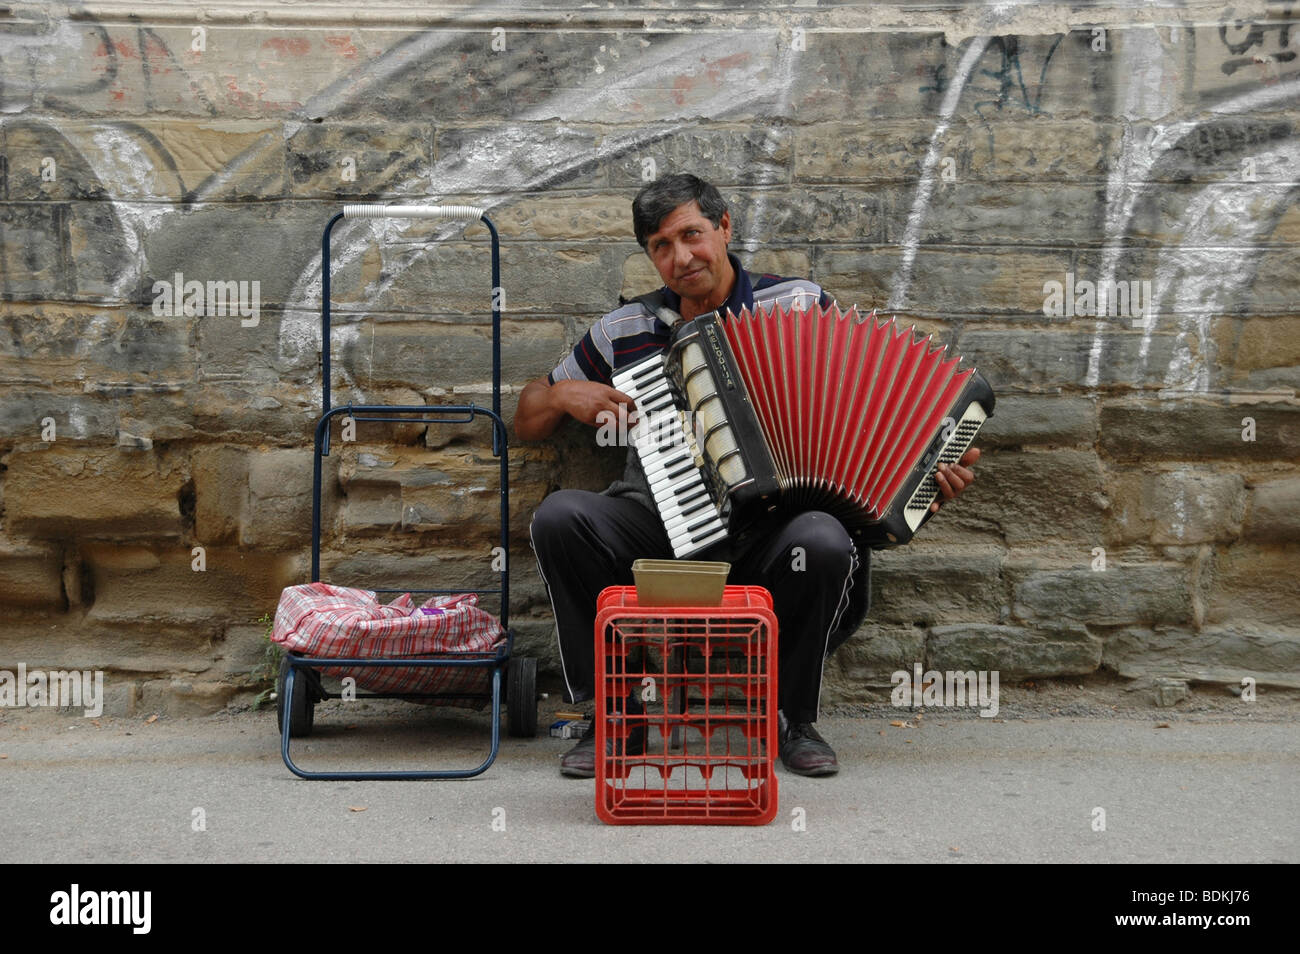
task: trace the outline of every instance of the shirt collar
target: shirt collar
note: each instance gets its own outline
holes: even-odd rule
[[[728,257],[736,277],[732,291],[727,299],[716,311],[723,316],[729,311],[738,315],[743,308],[748,308],[752,311],[754,307],[753,287],[749,274],[743,269],[737,257],[728,252]],[[673,311],[681,313],[681,298],[676,292],[664,285],[663,292],[665,302]]]

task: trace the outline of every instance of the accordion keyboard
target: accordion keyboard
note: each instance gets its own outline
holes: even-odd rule
[[[971,401],[940,452],[933,462],[926,476],[917,486],[904,507],[904,516],[910,529],[915,531],[928,514],[931,504],[938,498],[940,491],[934,474],[939,464],[955,464],[970,447],[978,431],[988,416],[979,402]]]
[[[676,557],[681,558],[728,536],[719,508],[706,484],[690,419],[676,405],[662,356],[656,355],[613,374],[612,385],[636,401],[638,413],[637,421],[628,431],[628,438],[642,464],[655,503]]]

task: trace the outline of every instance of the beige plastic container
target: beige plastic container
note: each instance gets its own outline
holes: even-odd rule
[[[643,607],[660,606],[717,606],[721,603],[731,564],[723,562],[641,559],[634,561],[632,568],[637,591],[638,604]]]

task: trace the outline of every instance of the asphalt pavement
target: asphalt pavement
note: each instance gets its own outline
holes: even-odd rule
[[[609,826],[596,818],[593,781],[561,778],[557,758],[571,743],[553,738],[503,739],[498,759],[482,776],[466,781],[332,782],[299,780],[281,762],[274,711],[226,712],[202,718],[86,718],[57,712],[9,709],[0,714],[0,839],[7,862],[568,862],[1123,862],[1300,862],[1300,831],[1296,812],[1300,782],[1300,741],[1295,702],[1235,711],[1107,713],[1106,707],[1055,708],[1005,703],[996,721],[968,711],[934,710],[920,714],[880,705],[822,717],[819,727],[835,746],[843,769],[834,777],[810,780],[778,770],[778,811],[767,826]],[[488,750],[488,714],[390,703],[330,702],[319,708],[315,734],[294,742],[295,758],[307,768],[454,768],[476,764]]]

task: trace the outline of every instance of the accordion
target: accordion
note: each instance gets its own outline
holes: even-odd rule
[[[957,462],[995,406],[989,383],[972,368],[959,369],[960,358],[890,321],[818,305],[809,310],[772,308],[719,317],[715,313],[678,324],[667,350],[616,372],[611,383],[636,401],[639,415],[627,436],[638,455],[676,558],[690,557],[775,510],[822,510],[838,518],[856,539],[875,548],[906,543],[927,518],[940,490],[933,476],[939,464]]]

